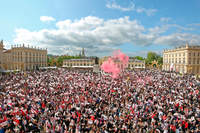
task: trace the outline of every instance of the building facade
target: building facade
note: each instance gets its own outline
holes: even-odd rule
[[[3,49],[4,51],[3,45],[3,41],[0,41],[0,72],[2,70],[3,58]]]
[[[185,46],[170,50],[164,50],[163,53],[163,65],[162,69],[166,71],[173,71],[181,73],[198,74],[200,74],[200,46],[189,46],[187,43]]]
[[[80,59],[67,59],[63,61],[63,67],[74,68],[93,68],[93,67],[95,64],[95,58],[82,58]]]
[[[131,69],[135,69],[136,68],[141,69],[145,69],[145,61],[138,60],[133,57],[129,57],[128,67],[126,68]],[[99,65],[101,66],[102,65],[104,61],[108,60],[109,56],[104,56],[106,57],[102,57],[99,61]],[[115,62],[118,64],[120,64],[120,61]]]
[[[12,46],[12,48],[8,50],[4,49],[3,42],[4,41],[1,41],[0,46],[0,56],[1,54],[0,61],[1,62],[0,65],[2,70],[34,70],[39,68],[40,67],[46,67],[47,65],[47,50],[45,49],[33,48],[22,46]]]
[[[138,60],[133,57],[129,57],[129,61],[128,66],[129,69],[136,69],[134,68],[138,69],[136,68],[141,69],[145,69],[145,60]]]

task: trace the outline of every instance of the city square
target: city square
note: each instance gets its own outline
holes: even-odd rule
[[[44,0],[2,0],[0,11],[0,121],[0,133],[200,133],[200,29],[200,0],[169,0],[165,1],[155,0]]]

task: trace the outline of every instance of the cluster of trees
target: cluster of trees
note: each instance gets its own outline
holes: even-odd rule
[[[135,56],[136,59],[141,60],[145,60],[146,64],[149,65],[153,62],[151,61],[155,61],[154,60],[158,62],[159,65],[163,64],[163,57],[154,52],[149,52],[148,51],[147,56],[148,57],[144,58],[140,56]]]
[[[146,64],[151,64],[151,62],[155,60],[156,61],[157,61],[159,65],[163,64],[163,57],[154,52],[148,52],[146,60]]]
[[[48,61],[47,59],[48,66],[54,66],[61,67],[63,64],[63,60],[68,59],[79,59],[82,57],[78,56],[67,56],[69,55],[63,56],[58,56],[48,55]]]

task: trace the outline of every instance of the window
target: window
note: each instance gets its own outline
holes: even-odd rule
[[[191,56],[191,53],[189,53],[189,56]]]
[[[194,65],[196,63],[196,59],[194,57],[193,62]]]
[[[189,58],[188,63],[191,64],[191,58]]]
[[[197,64],[199,64],[199,59],[197,59]]]
[[[185,63],[185,58],[183,58],[183,63]]]
[[[181,58],[179,58],[179,63],[181,63]]]
[[[193,54],[195,57],[195,52]]]

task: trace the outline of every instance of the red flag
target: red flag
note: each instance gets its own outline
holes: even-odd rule
[[[185,122],[185,128],[188,128],[188,124],[189,123]]]
[[[93,116],[91,116],[91,120],[93,120],[94,122],[95,118],[94,116]]]
[[[183,106],[180,106],[180,108],[183,112]]]
[[[111,92],[114,93],[116,91],[112,89],[111,88]]]
[[[24,117],[25,115],[25,114],[23,110],[21,110],[21,113]]]
[[[174,106],[179,107],[179,103],[178,103]]]
[[[134,114],[134,109],[131,108],[133,107],[130,107],[131,113]]]
[[[166,120],[167,118],[168,117],[164,115],[162,118],[164,119],[162,120]]]
[[[2,121],[0,118],[0,123],[2,123],[6,121],[7,121],[7,117],[5,115]]]
[[[42,103],[42,108],[45,108],[45,103]]]
[[[21,122],[17,119],[15,119],[13,120],[16,125],[19,125],[20,123]]]
[[[154,118],[156,115],[157,114],[154,114],[150,117]]]
[[[176,131],[176,127],[174,125],[170,125],[170,128],[175,132]]]

